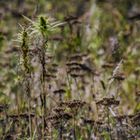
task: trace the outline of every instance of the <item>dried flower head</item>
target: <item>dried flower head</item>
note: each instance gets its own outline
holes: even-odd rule
[[[113,117],[118,121],[121,122],[126,119],[128,119],[128,115],[118,115],[116,116]]]
[[[80,66],[80,63],[76,61],[71,61],[73,62],[67,62],[66,64],[68,67],[73,66]]]
[[[28,114],[30,113],[22,113],[20,114],[12,114],[8,115],[8,118],[13,119],[11,120],[18,121],[20,119],[27,119],[28,121],[29,117],[33,118],[35,117],[35,114],[33,113]],[[30,115],[31,116],[29,116],[29,115]]]
[[[83,120],[83,124],[88,125],[94,125],[95,121],[92,119],[82,117],[81,119]]]
[[[86,103],[86,102],[79,100],[71,100],[73,101],[65,102],[60,102],[61,107],[62,106],[65,106],[71,108],[71,109],[74,108],[78,108],[83,107]]]
[[[104,68],[113,68],[114,67],[114,63],[106,63],[101,66]]]
[[[136,126],[140,126],[140,111],[138,112],[132,117],[131,116],[132,124]]]
[[[119,101],[117,99],[116,101],[114,97],[108,98],[104,97],[106,98],[104,98],[101,100],[96,102],[97,105],[112,106],[113,105],[114,106],[118,106],[119,105]]]
[[[56,113],[51,115],[45,119],[47,120],[45,121],[51,121],[63,119],[64,120],[68,120],[72,118],[72,115],[70,113],[62,112],[57,114]]]
[[[64,89],[61,88],[56,90],[52,93],[57,94],[64,94],[66,92],[65,89]]]
[[[46,73],[45,76],[47,81],[51,81],[49,80],[54,79],[56,78],[56,75],[48,73]]]
[[[52,63],[52,66],[56,68],[58,67],[58,64],[56,63]]]
[[[125,74],[123,73],[117,73],[119,74],[115,74],[112,78],[116,79],[117,80],[121,81],[125,79]]]
[[[61,107],[57,107],[53,109],[53,112],[57,113],[61,113],[65,111],[65,108]]]

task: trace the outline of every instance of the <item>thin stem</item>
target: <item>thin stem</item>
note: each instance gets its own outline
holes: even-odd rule
[[[107,121],[109,129],[109,131],[110,139],[112,140],[111,130],[110,121],[109,108],[107,106]]]
[[[77,88],[78,96],[78,98],[79,96],[81,100],[80,90],[79,92],[79,86],[76,78],[74,78],[75,83]]]
[[[74,112],[73,119],[73,136],[74,140],[77,140],[76,135],[76,121],[75,114]]]

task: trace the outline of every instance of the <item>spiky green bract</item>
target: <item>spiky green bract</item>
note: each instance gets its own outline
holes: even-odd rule
[[[43,15],[42,15],[38,16],[38,17],[36,21],[33,21],[27,17],[23,16],[26,20],[27,20],[32,24],[31,33],[32,34],[36,34],[34,35],[38,36],[42,35],[44,39],[45,38],[47,40],[48,40],[48,36],[52,33],[55,28],[64,24],[65,24],[64,22],[54,21],[53,22],[51,18],[50,20],[50,18]]]

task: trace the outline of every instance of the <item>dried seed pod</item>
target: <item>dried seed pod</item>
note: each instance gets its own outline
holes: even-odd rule
[[[57,69],[58,65],[55,63],[51,63],[53,64],[49,64],[48,63],[47,68],[48,73],[54,74],[57,73],[58,70]]]
[[[59,90],[55,90],[53,93],[56,95],[59,95],[59,100],[62,101],[62,95],[65,94],[66,90],[65,92],[65,89],[57,89]]]
[[[111,98],[104,98],[101,100],[96,102],[97,105],[112,106],[113,105],[114,106],[118,106],[119,105],[119,101],[117,99],[116,101],[114,97]]]
[[[69,16],[67,17],[66,18],[65,16],[64,21],[72,25],[75,24],[81,24],[81,21],[77,18],[79,17],[73,16]]]
[[[57,71],[57,69],[55,68],[49,67],[51,68],[47,68],[47,71],[50,73],[56,73]]]
[[[76,61],[74,61],[70,62],[66,63],[66,64],[68,67],[76,65],[74,66],[80,66],[80,63]]]
[[[57,90],[56,90],[52,93],[57,94],[64,94],[66,92],[65,89],[59,89]]]
[[[138,126],[140,126],[140,112],[137,113],[132,117],[131,118],[133,125]]]
[[[54,56],[50,54],[46,54],[47,58],[48,59],[52,59],[53,57]]]
[[[45,121],[50,121],[63,119],[64,120],[68,120],[72,118],[72,115],[68,113],[64,112],[56,114],[53,114],[45,119],[47,120]]]
[[[123,120],[128,118],[128,115],[117,115],[119,116],[114,116],[114,118],[118,121],[122,122]]]
[[[83,57],[87,55],[83,53],[76,53],[68,57],[68,60],[71,61],[82,61]]]
[[[95,75],[99,75],[95,72],[96,71],[92,69],[89,65],[89,64],[79,62],[75,59],[73,58],[80,57],[81,59],[81,56],[77,55],[71,58],[73,59],[65,65],[69,66],[68,67],[68,74],[69,72],[71,76],[74,77],[83,76],[83,74],[82,72],[87,72],[91,73]],[[79,75],[79,73],[82,73],[82,74]]]
[[[35,114],[33,113],[27,114],[29,113],[23,113],[18,115],[22,118],[29,119],[29,114],[31,118],[35,117]]]
[[[49,80],[54,79],[56,78],[56,75],[47,73],[45,75],[47,81],[51,81]]]
[[[61,107],[62,106],[66,106],[72,109],[72,108],[76,108],[83,107],[86,103],[86,102],[79,100],[72,100],[74,101],[64,102],[60,102]]]
[[[78,67],[72,67],[74,68],[70,68],[69,71],[66,72],[70,74],[70,75],[74,74],[79,75],[79,73],[84,73],[80,70],[82,69]]]
[[[70,73],[71,77],[75,78],[79,77],[83,77],[85,75],[82,73],[76,73],[72,72],[74,73]]]
[[[68,68],[68,69],[67,73],[70,74],[71,77],[75,78],[84,76],[84,72],[83,71],[77,62],[75,66],[75,64],[70,65]]]
[[[60,126],[62,122],[59,120],[55,120],[51,122],[51,125],[56,129],[58,129]]]
[[[96,124],[99,126],[103,125],[103,121],[102,120],[99,120],[95,121],[95,125]]]
[[[104,68],[113,68],[114,67],[114,63],[106,63],[101,66]]]
[[[94,120],[87,118],[83,118],[82,116],[83,124],[88,124],[86,125],[90,124],[88,125],[94,125],[95,121]]]
[[[93,74],[94,75],[100,76],[99,75],[99,73],[97,72],[92,68],[86,64],[77,62],[69,62],[71,63],[67,63],[68,69],[69,67],[69,72],[74,71],[78,72],[79,71],[84,72],[88,72]]]
[[[108,79],[112,79],[113,78],[119,81],[121,81],[125,79],[125,77],[124,73],[118,73],[116,74],[110,78]]]
[[[82,70],[80,66],[78,65],[72,65],[71,67],[70,65],[69,72],[74,71],[78,72],[78,71]]]
[[[61,113],[65,111],[65,108],[61,107],[57,107],[52,110],[56,113]]]
[[[63,87],[67,87],[67,84],[65,83],[61,83],[62,88]]]
[[[56,68],[58,67],[58,64],[56,63],[52,63],[52,66]]]
[[[14,114],[10,115],[8,115],[8,119],[9,118],[13,120],[18,120],[19,116],[20,115]]]
[[[82,70],[89,72],[94,73],[93,71],[94,71],[92,68],[85,64],[81,64],[83,63],[79,64]]]
[[[20,114],[14,114],[8,115],[8,118],[10,118],[14,120],[17,120],[21,118],[22,119],[29,119],[29,114],[27,113],[24,113]],[[35,114],[34,113],[30,113],[30,117],[33,118],[35,117]]]

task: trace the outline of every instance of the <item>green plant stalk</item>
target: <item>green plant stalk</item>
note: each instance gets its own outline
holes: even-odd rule
[[[47,115],[46,102],[46,98],[47,94],[46,96],[45,83],[46,71],[45,64],[46,66],[45,57],[45,47],[46,41],[44,41],[42,46],[41,47],[41,57],[40,55],[41,59],[41,63],[42,69],[41,79],[42,91],[41,95],[42,93],[42,98],[43,104],[42,102],[43,108],[42,107],[43,111],[43,116],[42,114],[43,118],[42,116],[43,126],[43,133],[42,131],[43,135],[43,139],[44,138],[45,126],[45,116]]]
[[[45,87],[46,70],[45,66],[46,66],[45,56],[46,48],[45,48],[48,42],[48,40],[49,26],[48,28],[49,24],[45,18],[41,16],[39,19],[39,23],[38,28],[40,33],[41,33],[43,41],[42,45],[40,47],[41,52],[40,57],[42,70],[41,79],[41,84],[42,88],[41,86],[42,90],[41,97],[43,108],[42,107],[43,114],[42,116],[45,116],[43,117],[42,118],[43,124],[42,123],[43,127],[43,138],[44,140],[45,125],[45,117],[47,115],[46,100],[47,95]]]
[[[29,129],[30,137],[32,137],[32,130],[31,115],[30,117],[31,113],[31,107],[30,100],[31,96],[30,83],[31,74],[30,67],[30,62],[28,54],[29,52],[29,48],[27,40],[28,40],[28,33],[24,30],[22,34],[22,45],[21,45],[23,61],[24,71],[25,78],[24,78],[26,82],[25,89],[26,95],[28,99],[28,108],[29,124]]]

